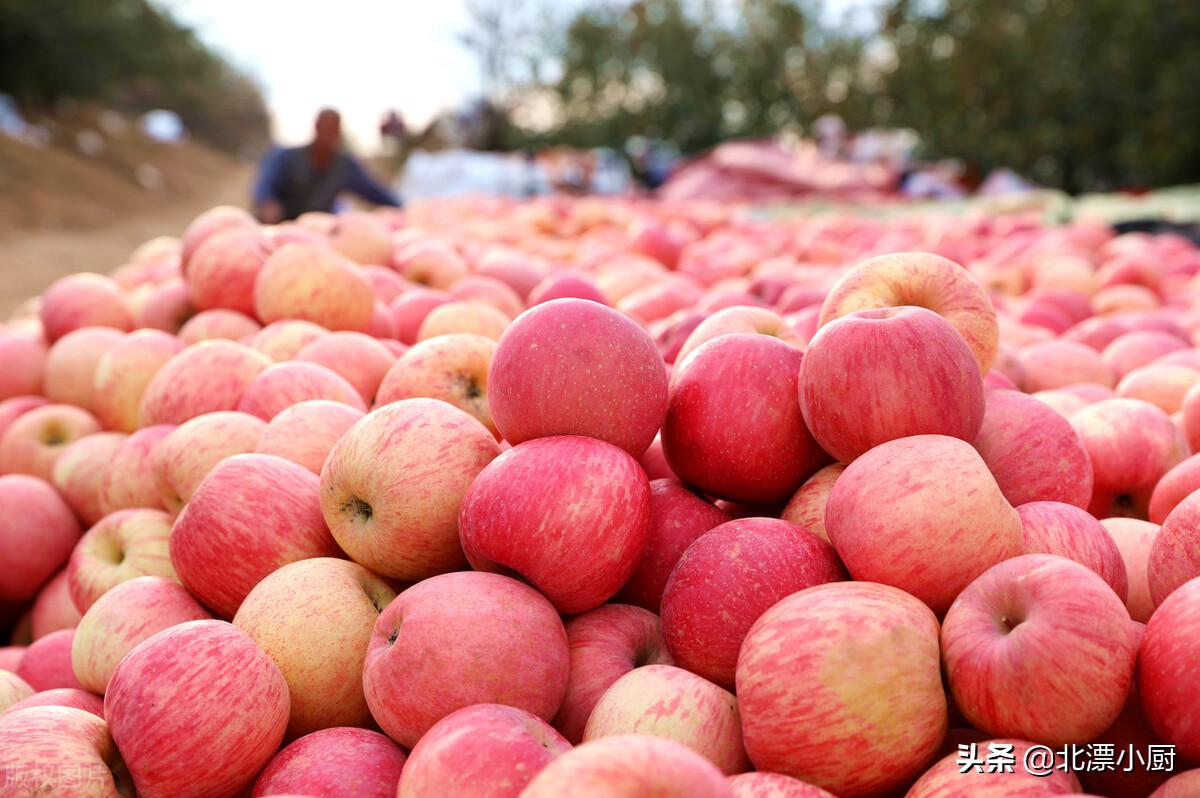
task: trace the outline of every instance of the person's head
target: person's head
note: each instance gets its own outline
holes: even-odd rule
[[[340,142],[340,128],[341,118],[339,112],[331,108],[323,108],[316,117],[314,143],[329,148],[336,148]]]

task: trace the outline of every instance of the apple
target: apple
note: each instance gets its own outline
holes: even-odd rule
[[[255,314],[254,290],[257,277],[270,253],[268,241],[260,229],[240,227],[219,231],[208,237],[196,248],[189,259],[186,277],[187,292],[190,303],[200,310],[229,309],[251,316]]]
[[[1103,348],[1101,356],[1111,369],[1116,379],[1120,380],[1133,371],[1149,364],[1170,353],[1188,348],[1188,342],[1171,333],[1157,330],[1131,330],[1116,337]]]
[[[107,276],[91,273],[77,273],[58,279],[48,287],[41,297],[40,317],[48,341],[53,342],[73,331],[89,327],[105,327],[125,331],[132,330],[133,320],[124,298],[124,292],[120,286]]]
[[[658,320],[649,325],[647,329],[654,339],[666,363],[671,364],[681,360],[680,352],[690,336],[707,317],[707,314],[692,310],[681,310],[664,319]]]
[[[275,455],[301,465],[319,476],[330,451],[350,428],[365,416],[363,411],[340,402],[325,400],[310,400],[295,404],[278,413],[263,429],[254,450],[261,454]]]
[[[220,340],[241,341],[256,335],[264,328],[251,317],[237,311],[222,309],[213,309],[197,313],[181,325],[176,336],[186,347],[208,340]]]
[[[410,345],[418,341],[418,334],[425,319],[434,308],[454,301],[453,295],[447,292],[418,287],[407,291],[388,304],[396,326],[397,338],[402,342]]]
[[[203,414],[235,409],[250,382],[273,363],[267,356],[248,347],[234,342],[215,340],[189,346],[174,357],[156,373],[146,388],[139,407],[139,426],[158,424],[180,424]]]
[[[681,668],[665,663],[635,668],[619,678],[601,695],[590,716],[584,732],[584,742],[621,734],[637,734],[674,740],[699,753],[728,775],[744,772],[750,766],[743,743],[737,700],[731,693],[702,677]]]
[[[385,577],[413,581],[461,568],[467,562],[459,538],[459,509],[469,485],[500,452],[494,437],[477,420],[451,405],[431,399],[410,399],[382,406],[355,423],[330,450],[320,476],[320,503],[332,534],[350,558]]]
[[[421,238],[396,249],[392,254],[390,265],[406,279],[412,282],[438,289],[448,289],[470,272],[468,265],[461,255],[448,243],[432,238]]]
[[[1029,741],[1014,739],[994,739],[976,743],[975,758],[983,760],[976,768],[972,762],[969,749],[948,754],[927,770],[908,791],[905,798],[975,798],[979,796],[1028,796],[1034,798],[1080,792],[1078,776],[1068,770],[1030,771],[1026,765],[1027,752],[1036,745]],[[988,767],[989,756],[994,763],[1011,762],[1013,766],[1012,772],[997,764]],[[965,772],[963,763],[967,763]]]
[[[1200,575],[1200,492],[1194,492],[1182,500],[1165,518],[1150,550],[1147,562],[1147,571],[1150,594],[1155,606],[1160,606],[1171,593],[1185,583]]]
[[[520,250],[507,250],[500,248],[491,248],[481,253],[474,263],[476,273],[498,279],[511,287],[521,298],[528,298],[539,284],[549,276],[548,271]]]
[[[133,433],[138,427],[138,414],[141,397],[156,372],[184,348],[184,344],[177,338],[165,332],[146,329],[128,334],[106,351],[96,365],[93,383],[93,403],[95,415],[106,429]]]
[[[39,396],[16,396],[8,399],[0,400],[0,439],[2,439],[9,426],[17,419],[30,410],[50,404],[49,400]]]
[[[366,277],[371,284],[376,300],[388,305],[401,295],[414,288],[414,285],[402,277],[388,266],[376,264],[364,264],[361,269],[361,274]]]
[[[285,409],[299,402],[320,399],[337,401],[365,412],[367,407],[355,387],[334,371],[318,364],[299,361],[292,361],[274,365],[264,370],[248,384],[237,406],[238,411],[269,421]]]
[[[51,477],[54,485],[65,499],[85,526],[90,526],[100,520],[104,514],[99,507],[99,495],[102,482],[117,451],[128,436],[118,432],[98,432],[83,436],[65,447],[55,462]]]
[[[804,356],[799,392],[804,421],[822,448],[846,464],[873,447],[890,440],[921,434],[942,434],[972,442],[979,432],[985,409],[983,381],[971,348],[954,327],[940,315],[919,306],[858,311],[846,314],[822,326],[809,344]]]
[[[254,349],[265,354],[273,361],[280,362],[291,360],[308,345],[329,335],[330,331],[314,322],[297,319],[289,319],[271,323],[264,327],[251,338],[250,344]]]
[[[553,717],[562,702],[568,678],[568,645],[562,622],[552,605],[532,588],[508,577],[490,573],[462,572],[434,576],[406,589],[380,614],[368,646],[363,673],[363,689],[373,717],[387,734],[403,746],[410,749],[435,723],[458,709],[481,703],[498,703],[523,709],[545,720]]]
[[[181,267],[185,273],[195,252],[205,239],[219,231],[233,228],[256,229],[258,224],[251,214],[241,207],[223,205],[206,210],[190,222],[180,239],[179,252]]]
[[[0,715],[11,706],[35,694],[35,689],[14,673],[0,668]]]
[[[269,255],[256,276],[253,293],[255,316],[266,324],[286,319],[311,321],[329,330],[367,331],[374,308],[374,294],[367,279],[361,275],[356,264],[331,248],[319,245],[296,242],[284,244]]]
[[[183,623],[161,631],[140,643],[116,667],[105,695],[104,710],[112,735],[127,764],[139,796],[183,798],[232,798],[248,786],[274,755],[284,735],[289,711],[288,685],[277,667],[245,634],[224,621],[202,620]],[[163,741],[169,741],[171,755],[163,757]]]
[[[489,368],[496,348],[496,342],[484,336],[468,333],[454,333],[419,342],[394,361],[380,383],[376,400],[376,407],[406,399],[423,397],[444,401],[471,415],[498,437],[498,432],[493,421],[488,399]]]
[[[1200,651],[1200,579],[1192,579],[1167,596],[1158,606],[1148,622],[1138,655],[1137,685],[1146,717],[1154,733],[1166,743],[1175,746],[1177,755],[1193,762],[1200,761],[1200,722],[1194,709],[1200,704],[1200,684],[1195,667]]]
[[[833,463],[819,470],[804,482],[781,511],[780,517],[784,520],[806,529],[824,540],[829,540],[825,524],[825,511],[827,502],[834,485],[846,467],[844,463]]]
[[[1128,590],[1127,607],[1132,619],[1140,623],[1147,623],[1155,608],[1150,589],[1148,564],[1154,541],[1160,530],[1160,525],[1136,519],[1120,518],[1109,518],[1101,521],[1120,552],[1127,575]]]
[[[798,391],[802,353],[793,346],[767,335],[734,333],[720,336],[698,347],[685,361],[675,364],[662,436],[663,450],[673,471],[685,482],[709,494],[734,501],[759,504],[782,504],[829,458],[813,438],[803,418]]]
[[[497,343],[489,373],[488,398],[497,431],[513,445],[536,438],[554,435],[585,435],[606,441],[637,457],[645,451],[663,423],[667,400],[667,376],[661,355],[649,335],[629,319],[607,307],[582,299],[561,299],[538,305],[516,319]]]
[[[168,544],[173,519],[164,511],[153,509],[125,509],[108,515],[86,532],[75,547],[67,568],[70,594],[78,611],[85,612],[106,592],[121,583],[142,576],[157,576],[175,580],[175,573],[169,557]]]
[[[972,725],[991,735],[1018,737],[1053,747],[1090,742],[1113,723],[1121,711],[1133,680],[1138,640],[1124,603],[1094,571],[1076,562],[1051,554],[1026,554],[992,567],[965,589],[947,613],[942,630],[942,648],[948,682],[956,704]]]
[[[309,343],[296,354],[294,360],[321,365],[337,373],[354,387],[367,405],[373,404],[381,382],[397,359],[382,343],[362,333],[342,331],[332,333]]]
[[[58,688],[83,688],[74,674],[71,662],[71,649],[76,630],[68,629],[52,632],[29,644],[16,670],[16,674],[24,680],[38,692]]]
[[[573,798],[609,798],[613,796],[654,796],[658,798],[732,798],[733,793],[720,770],[703,757],[685,746],[672,740],[641,735],[618,735],[589,742],[563,754],[547,765],[529,784],[521,794],[521,798],[558,798],[569,795]]]
[[[734,798],[836,798],[829,793],[817,787],[781,774],[754,772],[731,776],[727,781],[733,792]]]
[[[625,451],[598,439],[573,436],[558,436],[527,441],[500,455],[482,470],[466,490],[459,515],[460,536],[465,556],[475,570],[519,574],[548,598],[563,615],[583,612],[606,602],[625,584],[638,564],[647,539],[650,510],[650,488],[642,468]]]
[[[1032,344],[1021,349],[1016,356],[1027,375],[1027,389],[1031,392],[1056,389],[1080,383],[1092,383],[1111,388],[1115,386],[1116,379],[1109,366],[1094,349],[1084,344],[1062,339],[1057,339]]]
[[[356,728],[332,728],[315,732],[291,743],[274,756],[255,782],[253,796],[303,795],[312,798],[340,798],[349,794],[362,798],[396,798],[396,786],[406,762],[405,754],[395,743],[379,732]]]
[[[416,338],[418,342],[449,334],[477,334],[497,341],[511,322],[510,317],[490,304],[478,301],[453,301],[433,308],[429,311],[420,325]]]
[[[1187,445],[1182,435],[1169,416],[1157,407],[1141,400],[1114,397],[1083,408],[1071,417],[1071,422],[1088,452],[1093,467],[1093,498],[1087,509],[1099,518],[1118,516],[1146,519],[1153,490],[1163,476],[1188,455]]]
[[[11,798],[34,798],[38,796],[102,796],[109,798],[134,795],[134,786],[106,722],[92,713],[72,707],[42,706],[2,715],[0,719],[0,773],[5,773],[5,795]]]
[[[88,327],[68,333],[53,344],[46,355],[44,377],[44,393],[52,402],[70,404],[90,412],[94,409],[94,381],[99,359],[124,337],[124,333],[115,329],[99,327]]]
[[[8,399],[19,396],[30,395],[40,395],[43,391],[43,383],[48,347],[42,336],[32,334],[8,332],[0,332],[0,361],[5,363],[5,370],[0,376],[0,399]]]
[[[1172,511],[1189,495],[1200,488],[1200,455],[1191,455],[1166,472],[1154,487],[1148,509],[1149,520],[1156,524],[1162,524]]]
[[[52,486],[41,480],[25,475],[0,476],[0,506],[7,509],[0,513],[0,559],[6,564],[0,571],[0,601],[22,603],[34,598],[44,583],[66,563],[82,532],[71,510]]]
[[[291,740],[318,730],[342,726],[368,726],[372,723],[360,679],[369,641],[380,614],[397,594],[379,577],[356,563],[330,558],[317,558],[291,563],[265,577],[246,596],[232,622],[245,633],[276,663],[288,684],[292,705],[286,736]]]
[[[396,798],[419,798],[436,795],[460,798],[518,798],[524,788],[549,762],[571,749],[571,744],[541,718],[525,710],[497,704],[478,704],[454,712],[437,722],[417,743],[406,762],[395,794]]]
[[[826,527],[834,547],[853,579],[897,586],[928,604],[937,613],[944,613],[962,589],[992,565],[1022,553],[1023,537],[1020,517],[1005,499],[985,463],[971,445],[951,436],[921,435],[890,441],[873,449],[851,463],[835,483],[826,506]]]
[[[176,427],[170,424],[160,424],[145,427],[135,432],[123,441],[114,454],[108,469],[102,478],[97,499],[99,508],[106,515],[124,509],[143,508],[164,509],[156,479],[156,464],[160,445]]]
[[[608,301],[604,293],[600,291],[591,277],[584,273],[567,271],[549,274],[528,292],[528,303],[530,307],[557,299],[574,298],[587,300],[607,305]]]
[[[510,286],[498,279],[484,275],[473,274],[462,278],[449,287],[450,294],[459,300],[480,302],[490,305],[500,311],[510,319],[514,318],[526,309],[525,302]]]
[[[810,532],[778,518],[747,518],[726,522],[703,534],[684,550],[667,583],[662,598],[662,625],[664,641],[677,664],[723,687],[733,687],[738,657],[745,635],[764,612],[786,596],[815,585],[845,579],[847,575],[831,545]]]
[[[664,479],[679,481],[667,462],[662,446],[660,434],[653,440],[648,448],[638,459],[649,480]]]
[[[746,637],[738,659],[736,685],[746,750],[756,769],[791,776],[847,798],[888,793],[917,776],[940,747],[948,726],[946,699],[941,680],[937,619],[925,604],[896,588],[861,581],[817,585],[783,599],[760,616]]]
[[[133,329],[153,329],[177,335],[196,312],[187,300],[186,287],[182,279],[173,277],[152,285],[145,285],[132,290],[126,296],[126,301],[133,315]]]
[[[32,409],[13,420],[0,439],[0,474],[23,474],[33,476],[47,482],[51,481],[55,465],[69,445],[101,430],[101,425],[89,411],[66,404],[50,404]]]
[[[681,362],[700,345],[721,335],[737,333],[742,334],[759,334],[777,338],[803,351],[804,342],[794,329],[778,314],[768,309],[743,305],[721,309],[701,321],[688,337],[675,357],[675,361]]]
[[[114,671],[122,659],[140,643],[158,632],[181,623],[190,621],[211,619],[211,615],[177,582],[155,576],[141,576],[119,584],[98,598],[80,620],[71,644],[71,665],[77,679],[84,688],[96,694],[104,694]]]
[[[674,479],[655,479],[650,482],[650,514],[646,543],[639,564],[615,598],[619,601],[643,607],[655,613],[659,613],[663,593],[671,573],[687,547],[696,539],[713,528],[730,520],[727,514]]]
[[[1024,540],[1023,553],[1028,554],[1040,553],[1057,555],[1083,564],[1100,576],[1111,587],[1122,603],[1126,603],[1129,595],[1129,578],[1119,548],[1105,527],[1096,518],[1080,508],[1060,502],[1047,501],[1022,504],[1015,508],[1021,520]]]
[[[0,711],[0,715],[14,713],[36,707],[70,707],[84,711],[103,719],[103,698],[81,689],[69,688],[56,688],[38,692],[14,704],[6,710]]]
[[[1111,769],[1097,767],[1077,773],[1081,783],[1091,793],[1117,798],[1138,798],[1149,795],[1175,774],[1190,766],[1179,755],[1174,758],[1173,767],[1167,768],[1156,762],[1152,771],[1150,767],[1150,746],[1163,746],[1163,742],[1152,731],[1142,709],[1142,702],[1135,685],[1131,690],[1121,713],[1113,725],[1093,741],[1091,745],[1114,745],[1115,757],[1121,757],[1120,766]],[[1131,750],[1139,753],[1130,755]],[[1144,633],[1144,626],[1138,633]]]
[[[1155,792],[1151,794],[1150,798],[1188,798],[1200,792],[1200,769],[1194,769],[1174,776],[1158,788]]]
[[[158,444],[153,466],[153,473],[161,504],[168,512],[176,514],[188,503],[203,480],[220,461],[236,454],[254,452],[267,425],[260,419],[246,413],[234,411],[218,411],[197,416],[172,429]]]
[[[615,309],[639,323],[645,325],[666,318],[681,310],[695,306],[703,298],[703,288],[695,278],[679,273],[674,273],[667,277],[634,291],[615,303]]]
[[[31,610],[31,633],[34,640],[39,639],[54,631],[76,628],[82,616],[71,595],[68,576],[68,568],[63,568],[48,581],[39,592]]]
[[[272,455],[238,454],[220,461],[202,482],[174,522],[169,541],[170,557],[180,581],[194,596],[219,617],[232,619],[248,592],[266,576],[286,564],[316,557],[337,557],[342,555],[321,514],[318,477],[303,467]]]

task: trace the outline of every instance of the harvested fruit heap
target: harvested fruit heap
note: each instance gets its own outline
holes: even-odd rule
[[[1076,792],[1115,797],[1200,795],[1200,681],[1200,454],[1200,253],[1185,238],[1121,235],[1094,223],[1045,228],[1030,216],[808,215],[765,220],[720,205],[554,198],[532,201],[464,200],[261,227],[242,211],[218,207],[197,218],[180,238],[150,241],[111,274],[62,278],[0,328],[0,623],[0,792],[5,796],[544,796],[1029,796]]]

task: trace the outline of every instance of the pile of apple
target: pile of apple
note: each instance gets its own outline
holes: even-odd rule
[[[0,787],[2,796],[534,798],[565,797],[1035,796],[1083,792],[1115,798],[1200,796],[1200,453],[1200,258],[1186,239],[1115,234],[1098,223],[1047,228],[1028,216],[810,215],[764,220],[721,205],[550,198],[528,201],[471,199],[260,226],[243,211],[218,207],[198,217],[180,238],[149,241],[109,276],[84,272],[59,280],[0,327]],[[1034,747],[1109,755],[1115,766],[1030,772],[1023,755]],[[964,768],[961,745],[1012,765]],[[1171,767],[1153,766],[1147,753],[1172,745]]]

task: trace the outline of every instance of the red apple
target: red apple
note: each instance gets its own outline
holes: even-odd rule
[[[266,355],[275,362],[281,362],[293,359],[306,346],[329,335],[329,330],[314,322],[297,319],[289,319],[271,323],[264,327],[251,339],[250,344],[254,349]]]
[[[37,477],[46,482],[51,481],[56,463],[69,445],[100,430],[101,426],[92,414],[80,408],[64,404],[50,404],[32,409],[16,418],[8,427],[0,441],[0,474],[23,474]]]
[[[91,273],[77,273],[59,279],[50,285],[41,297],[40,316],[48,341],[53,342],[73,331],[89,327],[102,327],[128,331],[133,328],[133,320],[121,287],[111,279],[103,275]]]
[[[703,319],[687,338],[674,358],[675,362],[681,362],[693,351],[705,342],[726,334],[759,334],[777,338],[803,351],[804,341],[778,313],[762,308],[742,305],[722,309]]]
[[[428,314],[435,308],[453,301],[455,297],[447,292],[421,288],[417,288],[405,292],[390,303],[389,308],[395,322],[398,340],[406,344],[412,344],[417,341],[420,328]]]
[[[208,340],[221,340],[240,341],[255,336],[264,328],[251,317],[233,310],[215,309],[200,312],[188,319],[179,329],[177,337],[184,345],[189,346]]]
[[[1022,523],[1025,554],[1054,554],[1083,564],[1100,576],[1111,587],[1122,603],[1126,603],[1129,595],[1129,580],[1119,548],[1105,527],[1091,515],[1078,507],[1058,502],[1047,501],[1021,504],[1016,509]]]
[[[1151,596],[1156,608],[1177,588],[1200,575],[1200,491],[1189,495],[1178,504],[1164,520],[1150,550],[1147,565],[1148,582]]]
[[[421,324],[416,337],[416,341],[424,341],[446,334],[477,334],[497,341],[511,322],[511,317],[489,304],[477,301],[453,301],[434,308],[428,312]]]
[[[251,214],[241,207],[222,205],[210,209],[200,214],[188,225],[181,238],[179,255],[182,268],[186,272],[191,259],[198,248],[208,237],[222,230],[234,228],[253,229],[257,228],[257,223]]]
[[[184,344],[176,337],[164,332],[155,330],[139,330],[125,336],[102,355],[96,365],[93,386],[93,403],[96,416],[106,429],[133,433],[138,427],[138,415],[141,398],[152,378],[162,367],[184,348]]]
[[[284,747],[270,762],[255,782],[253,796],[303,795],[309,798],[340,798],[349,794],[359,798],[395,798],[397,784],[406,763],[405,753],[386,736],[377,732],[358,728],[333,728],[314,732]]]
[[[67,568],[63,568],[44,585],[34,602],[31,612],[31,631],[34,641],[54,631],[76,628],[82,616],[71,595]]]
[[[1160,530],[1160,525],[1136,519],[1110,518],[1101,521],[1120,552],[1127,575],[1128,587],[1127,607],[1133,620],[1145,624],[1154,611],[1155,605],[1150,591],[1148,562],[1154,541]]]
[[[88,327],[68,333],[53,344],[46,357],[44,376],[44,393],[52,402],[70,404],[90,412],[94,409],[94,382],[99,360],[110,349],[123,339],[124,335],[120,330],[100,327]]]
[[[6,509],[0,513],[0,559],[5,563],[0,572],[0,601],[22,603],[34,597],[45,582],[65,564],[82,533],[77,520],[59,494],[46,482],[24,475],[0,476],[0,506]]]
[[[375,339],[361,333],[343,331],[332,333],[308,344],[297,353],[294,360],[322,365],[337,373],[352,385],[367,405],[375,401],[376,394],[383,379],[397,359],[385,346]]]
[[[754,772],[736,775],[729,778],[728,783],[733,791],[734,798],[836,798],[826,791],[793,778],[779,774]]]
[[[261,454],[275,455],[294,462],[319,475],[330,451],[350,428],[365,416],[363,411],[340,402],[325,400],[309,400],[292,405],[274,416],[262,431],[253,450]]]
[[[71,688],[56,688],[38,692],[14,704],[6,710],[0,711],[0,715],[13,713],[26,710],[35,707],[68,707],[84,711],[103,719],[103,698],[81,689]]]
[[[1178,755],[1194,762],[1200,760],[1200,721],[1195,710],[1200,704],[1200,683],[1195,666],[1200,654],[1200,579],[1192,579],[1169,595],[1160,603],[1148,622],[1138,655],[1138,687],[1146,717],[1153,731],[1166,743],[1175,746]]]
[[[98,501],[99,509],[107,515],[123,509],[143,508],[164,509],[156,478],[156,464],[161,444],[176,427],[170,423],[143,427],[124,440],[114,454],[107,471],[101,480]]]
[[[1200,455],[1192,455],[1166,472],[1154,487],[1148,508],[1149,520],[1156,524],[1162,524],[1172,511],[1189,495],[1200,488]]]
[[[177,513],[188,503],[203,480],[220,461],[236,454],[254,452],[267,425],[262,420],[248,414],[234,411],[220,411],[201,415],[183,423],[169,432],[158,445],[154,465],[154,478],[162,505],[171,513]]]
[[[384,376],[378,390],[376,407],[406,399],[423,397],[441,400],[459,408],[477,419],[495,435],[500,437],[493,421],[488,399],[488,382],[489,370],[496,347],[495,340],[466,332],[439,336],[416,344],[397,359]]]
[[[5,795],[11,798],[101,796],[110,797],[134,795],[134,786],[106,722],[92,713],[72,707],[42,706],[0,716],[0,772],[5,774]]]
[[[38,692],[58,688],[84,689],[74,674],[71,662],[71,649],[76,630],[68,629],[50,633],[29,644],[17,668],[16,674],[24,680]]]
[[[1013,739],[997,739],[975,744],[974,750],[968,747],[947,755],[928,769],[906,794],[906,798],[974,798],[982,796],[1043,798],[1080,791],[1079,780],[1074,773],[1055,769],[1052,765],[1043,770],[1034,756],[1031,762],[1033,771],[1027,765],[1028,751],[1036,745],[1028,741]],[[1005,762],[1012,763],[1012,771],[1006,769]]]
[[[0,668],[0,715],[11,706],[35,694],[34,688],[14,673]]]
[[[255,315],[254,291],[256,280],[270,252],[269,244],[260,229],[246,227],[236,227],[216,232],[203,240],[189,258],[186,279],[188,299],[193,306],[201,310],[228,309],[250,316]]]
[[[161,510],[149,509],[126,509],[108,515],[85,533],[75,548],[67,568],[70,592],[75,606],[84,613],[105,593],[120,583],[142,576],[157,576],[174,580],[175,574],[169,557],[168,544],[172,523],[171,516]]]
[[[268,422],[285,409],[299,402],[320,399],[337,401],[365,412],[367,408],[361,396],[353,386],[334,371],[318,364],[298,361],[275,364],[266,369],[250,382],[238,403],[237,410],[257,417]]]
[[[359,273],[357,265],[331,248],[307,243],[288,243],[275,250],[266,260],[256,277],[253,294],[256,316],[266,324],[286,319],[304,320],[316,323],[329,330],[343,330],[364,331],[368,328],[374,308],[374,295],[369,282]]]
[[[235,409],[250,382],[272,364],[268,357],[243,345],[228,341],[207,341],[186,348],[160,369],[151,380],[143,395],[139,409],[139,425],[164,424],[179,424],[206,413]]]
[[[1200,769],[1194,769],[1174,776],[1158,788],[1155,792],[1151,794],[1150,798],[1188,798],[1200,793]]]
[[[0,361],[5,363],[5,370],[0,376],[0,400],[26,395],[41,395],[43,388],[43,381],[48,348],[42,336],[24,333],[4,332],[0,334]]]
[[[109,432],[99,432],[87,435],[66,446],[55,462],[52,474],[52,482],[85,526],[91,526],[105,516],[100,507],[100,490],[105,476],[117,451],[128,437],[125,433]]]

